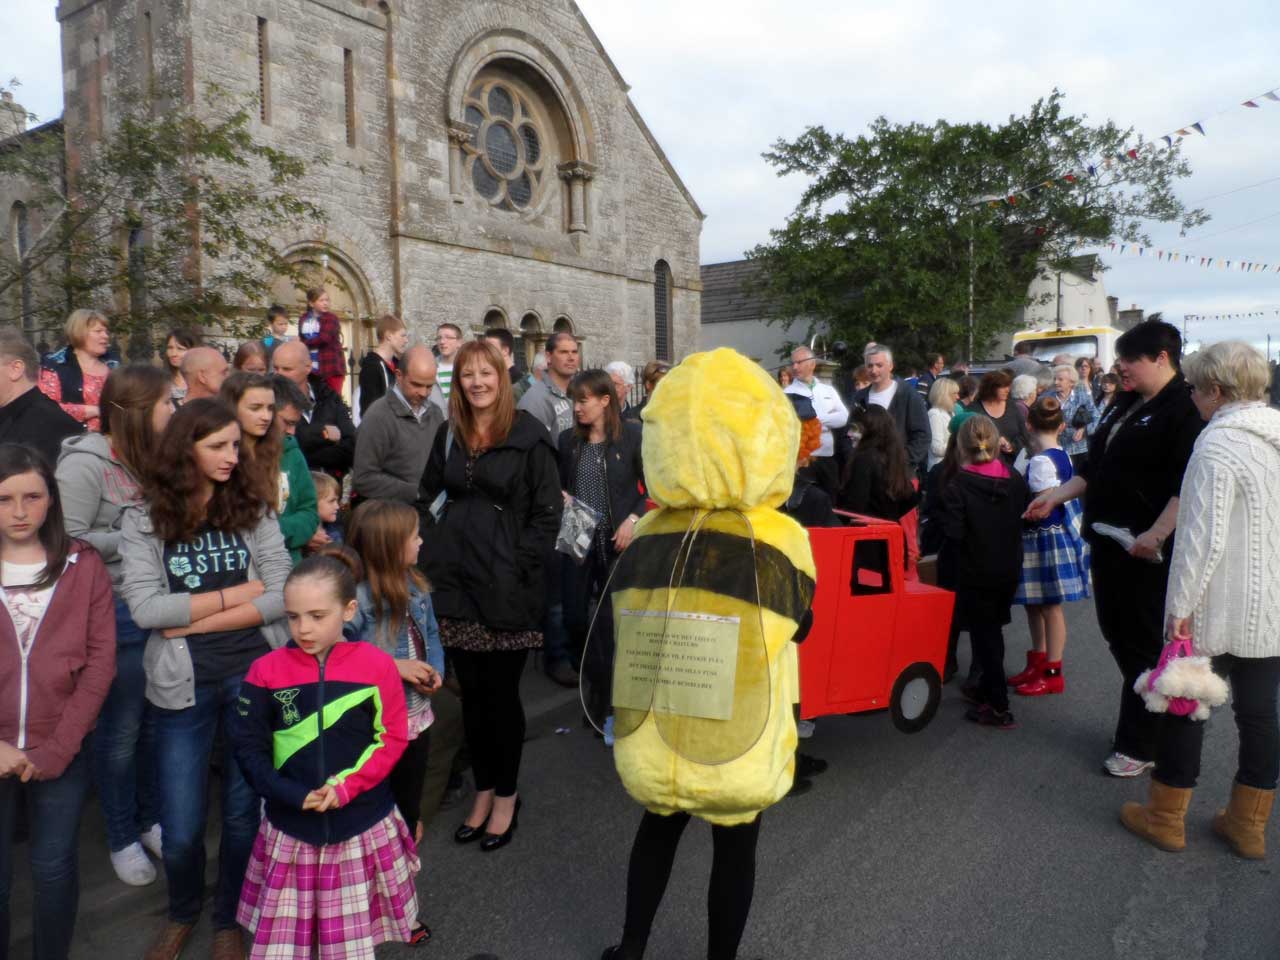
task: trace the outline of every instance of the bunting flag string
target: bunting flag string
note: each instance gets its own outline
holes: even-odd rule
[[[1274,260],[1268,261],[1215,257],[1150,247],[1131,243],[1110,242],[1107,247],[1118,256],[1148,257],[1159,263],[1189,265],[1207,269],[1230,270],[1248,273],[1265,273],[1280,274],[1280,261]]]
[[[1251,319],[1264,318],[1270,316],[1280,316],[1280,309],[1248,309],[1240,311],[1207,315],[1186,314],[1184,319],[1198,321]]]
[[[1082,165],[1083,169],[1069,171],[1038,183],[1001,196],[996,195],[979,198],[974,201],[975,205],[985,204],[992,209],[1004,205],[1016,207],[1023,198],[1033,199],[1038,197],[1042,191],[1061,185],[1069,186],[1077,184],[1083,177],[1096,178],[1099,172],[1111,169],[1115,166],[1140,161],[1143,152],[1152,152],[1162,148],[1171,150],[1178,141],[1196,135],[1207,138],[1204,122],[1198,120],[1142,144]],[[1250,109],[1262,109],[1262,101],[1280,103],[1280,86],[1240,102],[1240,106]],[[1213,116],[1220,116],[1231,111],[1223,110]]]

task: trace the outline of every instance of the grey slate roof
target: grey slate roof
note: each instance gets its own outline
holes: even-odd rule
[[[701,320],[703,324],[748,320],[763,320],[768,316],[765,299],[744,289],[744,282],[755,275],[760,268],[755,261],[741,260],[724,263],[703,265],[700,270],[703,287],[701,298]]]

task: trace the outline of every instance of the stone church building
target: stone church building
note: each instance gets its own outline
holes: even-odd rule
[[[149,83],[200,104],[205,83],[261,98],[255,135],[296,154],[317,146],[332,158],[297,191],[325,209],[329,222],[313,234],[281,239],[314,281],[324,279],[344,320],[347,345],[357,359],[370,344],[373,322],[382,312],[398,312],[419,337],[430,340],[437,324],[450,320],[471,335],[491,325],[505,326],[525,343],[526,360],[552,330],[571,330],[581,341],[585,362],[674,360],[698,348],[700,308],[699,241],[703,214],[627,95],[628,86],[573,0],[60,0],[66,136],[70,151],[109,121],[113,96]],[[300,294],[286,281],[275,291],[278,300],[299,305]]]

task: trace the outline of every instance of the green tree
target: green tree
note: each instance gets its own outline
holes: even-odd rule
[[[20,132],[0,130],[0,184],[17,185],[30,219],[24,250],[0,253],[0,313],[18,313],[28,329],[58,330],[70,306],[92,306],[108,314],[114,329],[129,337],[132,356],[151,356],[152,331],[175,325],[204,327],[241,337],[259,324],[249,311],[267,300],[273,282],[283,275],[302,282],[298,269],[281,254],[286,242],[325,220],[321,209],[296,193],[309,167],[327,162],[323,156],[306,159],[263,143],[253,134],[254,101],[233,99],[211,87],[201,109],[152,106],[166,101],[141,98],[116,105],[101,139],[89,144],[66,142],[59,121]]]
[[[1063,112],[1060,91],[996,127],[983,123],[895,124],[880,116],[865,134],[852,139],[815,125],[793,141],[778,140],[763,157],[783,175],[801,173],[811,181],[785,225],[747,255],[761,264],[755,287],[771,301],[777,320],[803,318],[854,344],[883,339],[904,359],[918,363],[929,350],[957,356],[967,353],[971,240],[975,289],[975,352],[980,357],[997,335],[1012,328],[1036,271],[1065,260],[1082,246],[1115,239],[1143,243],[1148,222],[1180,222],[1185,230],[1208,221],[1203,210],[1188,210],[1173,193],[1174,182],[1191,174],[1178,146],[1153,150],[1142,137],[1109,121],[1097,126]],[[1034,187],[1014,203],[982,202],[981,197],[1003,196]],[[1137,148],[1138,159],[1103,164],[1102,158],[1118,156]],[[1073,172],[1074,185],[1061,179]]]

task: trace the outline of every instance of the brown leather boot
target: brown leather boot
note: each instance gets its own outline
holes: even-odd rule
[[[192,935],[195,928],[195,924],[186,924],[169,921],[158,933],[149,946],[144,956],[144,960],[178,960],[186,944]]]
[[[1150,796],[1146,804],[1131,802],[1124,804],[1120,812],[1120,819],[1128,830],[1155,846],[1168,852],[1181,852],[1185,847],[1185,818],[1192,794],[1192,789],[1172,788],[1152,778]]]
[[[218,930],[214,932],[212,940],[212,960],[244,960],[244,953],[242,935],[239,927],[232,929]]]
[[[1272,809],[1275,790],[1263,790],[1233,782],[1228,808],[1218,812],[1213,821],[1214,832],[1228,843],[1237,855],[1246,859],[1263,859],[1265,855],[1265,829]]]

